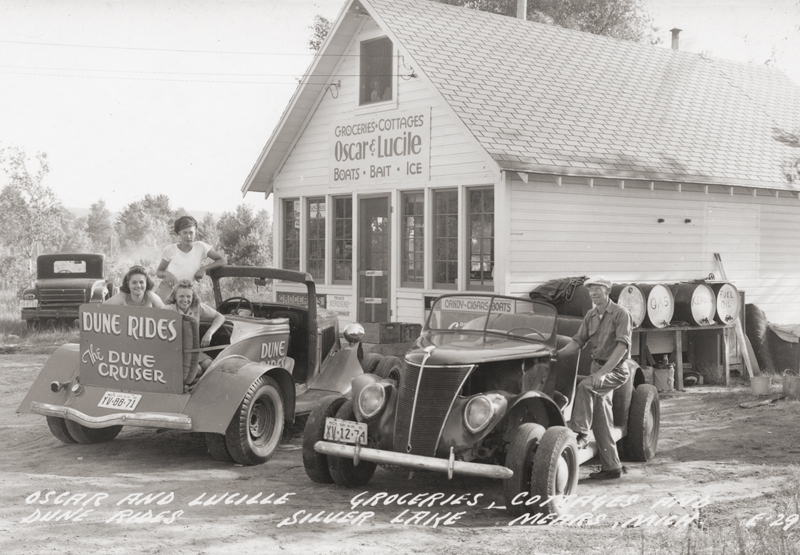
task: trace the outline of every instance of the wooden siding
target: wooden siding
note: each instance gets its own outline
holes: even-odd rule
[[[311,116],[275,180],[276,197],[350,193],[352,188],[328,183],[330,125],[344,117],[367,114],[370,109],[357,106],[359,79],[359,39],[376,36],[377,27],[371,19],[364,27],[358,39],[354,40],[334,75],[329,78],[331,83],[341,80],[337,98],[332,97],[335,92],[325,92]],[[406,79],[398,77],[397,110],[405,110],[424,107],[431,107],[430,184],[440,185],[462,183],[488,184],[496,182],[500,176],[496,165],[453,114],[442,99],[423,77]],[[356,192],[388,191],[403,185],[395,182],[380,185],[378,189],[363,183]],[[383,104],[374,110],[391,116],[391,111]],[[407,73],[401,63],[400,74]],[[416,183],[417,188],[425,183]]]
[[[765,311],[770,321],[780,323],[800,323],[800,244],[796,239],[797,226],[800,221],[800,201],[795,197],[753,196],[738,189],[733,196],[720,187],[718,191],[688,190],[659,184],[653,191],[641,184],[629,184],[625,187],[602,185],[588,186],[587,180],[564,178],[560,187],[552,176],[531,176],[529,183],[511,180],[510,225],[510,294],[523,295],[548,279],[605,273],[618,282],[645,283],[665,283],[704,278],[710,273],[720,276],[713,254],[720,252],[729,280],[746,293],[746,302],[756,304]]]

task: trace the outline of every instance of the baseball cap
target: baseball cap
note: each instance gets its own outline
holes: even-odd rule
[[[611,289],[613,283],[611,279],[605,276],[601,275],[596,275],[585,281],[583,285],[587,287],[591,285],[600,285],[605,287]]]

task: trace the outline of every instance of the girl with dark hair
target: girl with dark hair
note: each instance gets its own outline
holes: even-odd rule
[[[228,264],[226,258],[213,249],[210,244],[200,241],[195,241],[197,230],[197,221],[192,216],[186,215],[177,219],[174,224],[174,232],[180,239],[179,243],[169,245],[162,251],[162,259],[156,273],[162,280],[156,292],[161,299],[166,299],[170,294],[175,284],[181,280],[201,280],[207,270]],[[207,265],[201,264],[206,258],[210,258],[213,262]]]
[[[104,304],[131,306],[163,308],[165,303],[151,290],[154,288],[154,282],[147,274],[146,270],[143,266],[135,265],[130,268],[123,278],[119,293],[106,300]]]
[[[201,339],[201,347],[208,347],[212,337],[225,321],[224,315],[200,301],[198,296],[194,290],[192,281],[186,280],[180,280],[169,295],[166,308],[192,317],[198,320],[213,320],[211,325]],[[211,358],[204,353],[200,353],[199,363],[203,372],[211,363]]]

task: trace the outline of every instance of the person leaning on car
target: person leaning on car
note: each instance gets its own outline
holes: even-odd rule
[[[569,426],[577,435],[576,440],[580,449],[588,444],[588,433],[591,428],[594,432],[601,462],[601,471],[589,474],[592,479],[611,479],[620,478],[623,470],[612,433],[614,427],[612,405],[613,391],[625,383],[629,376],[629,371],[624,363],[631,345],[632,321],[628,311],[609,299],[612,281],[604,276],[596,276],[583,283],[588,288],[593,307],[586,314],[578,332],[567,345],[559,351],[559,355],[565,352],[584,347],[588,342],[592,342],[590,375],[579,383]],[[595,407],[595,403],[600,403],[601,407]]]

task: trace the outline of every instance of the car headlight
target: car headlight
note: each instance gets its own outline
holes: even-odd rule
[[[470,399],[464,410],[464,418],[467,429],[472,433],[476,433],[482,430],[488,425],[495,413],[495,408],[493,403],[484,395],[480,395]]]
[[[36,297],[35,293],[26,293],[23,295],[23,299],[26,300],[32,300],[36,298]]]
[[[385,388],[375,382],[364,387],[359,394],[358,399],[359,411],[368,419],[376,415],[384,406],[386,399]]]

